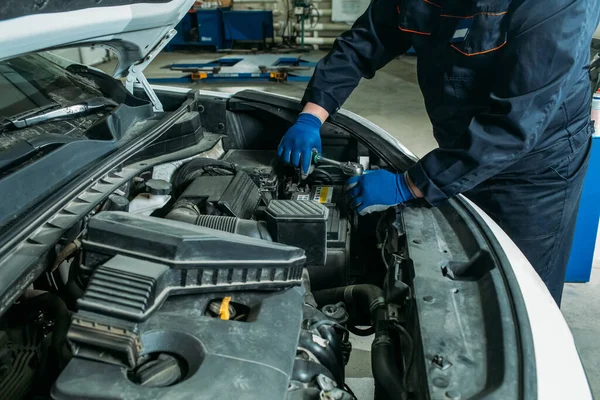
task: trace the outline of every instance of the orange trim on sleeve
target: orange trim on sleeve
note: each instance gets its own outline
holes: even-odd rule
[[[507,42],[506,40],[505,42],[500,45],[500,46],[487,50],[479,52],[473,53],[467,53],[461,50],[457,47],[455,45],[451,45],[451,47],[458,51],[460,53],[466,56],[475,56],[492,52],[497,50],[503,47]]]
[[[497,16],[499,16],[504,15],[508,13],[508,11],[503,11],[505,12],[482,12],[478,13],[468,16],[460,16],[445,14],[441,14],[442,17],[453,18],[466,19],[470,19],[480,15]]]
[[[413,30],[405,29],[399,26],[398,25],[399,30],[403,31],[404,32],[413,33],[421,35],[429,36],[432,34],[430,33],[417,31]]]
[[[397,7],[397,13],[400,14],[400,9],[398,4]]]
[[[429,0],[423,0],[424,2],[432,5],[439,8],[442,8],[442,6],[435,3]]]

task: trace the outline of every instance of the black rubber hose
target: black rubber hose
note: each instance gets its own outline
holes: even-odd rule
[[[321,168],[315,168],[310,176],[313,181],[319,181],[319,179],[314,175],[320,175],[324,177],[325,177],[329,184],[333,184],[335,182],[333,176],[328,172]]]
[[[373,309],[384,302],[382,289],[374,285],[366,284],[360,284],[358,285],[354,285],[316,291],[314,293],[315,299],[320,308],[321,307],[328,304],[334,304],[341,301],[347,304],[360,305],[366,305],[371,313]]]
[[[66,300],[68,308],[72,310],[76,310],[76,301],[83,296],[84,292],[84,285],[81,284],[79,275],[82,255],[81,253],[75,256],[69,268],[68,278],[65,287],[67,295],[65,300]]]
[[[329,304],[334,304],[341,301],[358,312],[354,313],[350,312],[353,317],[354,325],[369,324],[372,320],[371,316],[375,308],[384,304],[383,292],[382,289],[374,285],[366,284],[361,284],[349,286],[322,290],[313,292],[319,308]],[[366,316],[370,320],[364,320]]]
[[[382,289],[373,285],[364,284],[318,291],[313,293],[318,305],[322,306],[342,301],[349,305],[361,305],[368,308],[375,328],[375,338],[371,348],[372,367],[378,398],[387,399],[398,399],[405,396],[406,390],[403,384],[403,375],[398,367],[396,360],[396,349],[392,339],[393,325],[387,321],[387,314]]]
[[[375,380],[376,396],[379,399],[388,400],[405,398],[406,389],[403,383],[403,375],[397,364],[396,357],[396,349],[392,337],[392,325],[387,320],[386,309],[382,307],[375,311],[373,316],[376,326],[375,338],[372,344],[371,351],[371,359],[373,376]]]
[[[180,194],[195,178],[202,175],[207,172],[207,169],[211,169],[215,173],[218,169],[228,174],[235,174],[236,170],[235,164],[225,161],[206,158],[196,158],[184,164],[176,170],[172,178],[172,184],[176,195]]]
[[[233,233],[264,240],[272,241],[266,222],[242,219],[228,216],[210,215],[203,215],[196,206],[188,203],[183,203],[175,206],[165,217],[166,219],[175,220],[226,232]]]

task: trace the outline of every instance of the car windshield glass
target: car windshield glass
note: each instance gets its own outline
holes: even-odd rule
[[[0,116],[7,118],[22,114],[35,109],[70,104],[93,97],[103,95],[90,84],[47,59],[39,55],[26,55],[0,62]]]
[[[103,96],[100,90],[91,82],[79,76],[69,72],[61,66],[40,54],[32,54],[16,57],[8,60],[0,61],[0,120],[21,118],[98,98]],[[43,135],[60,135],[75,138],[81,138],[87,129],[99,119],[104,117],[108,110],[100,111],[68,120],[52,122],[17,131],[0,133],[0,152],[6,150],[22,141]]]

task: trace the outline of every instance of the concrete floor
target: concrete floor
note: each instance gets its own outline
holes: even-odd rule
[[[416,80],[416,59],[409,57],[403,57],[391,63],[383,69],[370,81],[364,80],[349,98],[344,107],[374,122],[395,136],[418,156],[422,156],[436,146],[431,131],[431,125],[427,116],[420,90]],[[562,311],[572,331],[591,384],[595,396],[600,398],[600,344],[598,346],[600,331],[600,257],[597,253],[591,282],[584,284],[566,284],[563,300]],[[365,398],[370,386],[361,381],[370,376],[369,341],[355,337],[353,357],[348,368],[349,384],[354,390],[354,383],[364,396],[358,398]],[[298,97],[302,96],[305,84],[280,83],[240,84],[232,85],[196,83],[191,86],[198,89],[232,92],[246,88],[250,88]],[[197,61],[199,57],[206,58],[215,56],[200,56],[188,53],[162,53],[149,68],[146,75],[150,77],[170,74],[160,67],[173,62]],[[323,54],[317,53],[303,57],[309,59],[317,59]]]

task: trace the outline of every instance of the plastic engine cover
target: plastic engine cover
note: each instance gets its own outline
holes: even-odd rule
[[[286,277],[281,280],[288,281],[292,276],[287,274],[288,269],[301,272],[305,262],[304,251],[299,248],[197,226],[182,222],[115,211],[99,213],[89,220],[87,237],[83,241],[85,250],[85,266],[94,268],[112,257],[119,254],[152,261],[183,270],[200,268],[226,270],[233,269],[233,281],[228,283],[236,282],[236,270],[259,270],[263,272],[271,270],[286,271]],[[244,282],[251,282],[252,274],[247,272]],[[293,274],[299,284],[300,274]]]
[[[74,356],[55,383],[51,396],[56,399],[223,399],[285,399],[292,374],[302,317],[305,290],[302,284],[302,272],[305,262],[304,250],[285,245],[168,220],[119,212],[101,212],[90,219],[84,244],[84,267],[92,273],[83,296],[78,301],[67,336]],[[225,317],[220,310],[228,304],[237,312]],[[214,304],[220,312],[214,315]]]
[[[266,208],[267,222],[273,239],[277,242],[299,247],[305,249],[307,260],[307,265],[324,265],[327,257],[327,223],[329,210],[324,206],[316,202],[311,201],[291,200],[271,200]]]
[[[299,332],[301,327],[304,292],[303,287],[295,287],[284,291],[270,292],[240,292],[170,297],[158,311],[138,327],[144,354],[166,353],[180,359],[182,378],[177,382],[167,387],[148,387],[132,381],[130,368],[78,357],[72,359],[56,381],[52,393],[53,399],[173,399],[228,400],[248,399],[281,400],[286,398],[295,358]],[[231,295],[232,302],[248,305],[250,311],[247,321],[226,321],[204,315],[204,311],[211,300]]]

